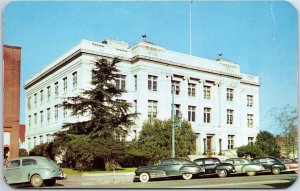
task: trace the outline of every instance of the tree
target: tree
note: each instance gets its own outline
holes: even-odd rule
[[[172,134],[172,120],[167,120],[163,121],[158,119],[150,119],[144,123],[138,140],[137,140],[135,149],[142,155],[149,160],[148,164],[154,164],[162,158],[166,158],[171,156],[171,150]],[[186,157],[190,154],[195,150],[195,146],[196,136],[193,132],[191,126],[187,121],[182,121],[182,128],[176,127],[176,157]]]
[[[298,126],[296,125],[298,122],[298,113],[297,109],[289,105],[286,105],[280,108],[276,107],[272,108],[271,112],[270,112],[275,121],[275,126],[280,129],[281,135],[285,140],[284,139],[284,144],[282,146],[284,150],[284,154],[287,158],[291,153],[295,157],[296,152],[298,143],[297,144],[298,136]]]
[[[53,148],[53,143],[44,143],[39,145],[38,145],[33,148],[33,149],[29,151],[29,156],[43,156],[49,158],[53,160],[55,159],[55,156]]]
[[[247,157],[254,158],[260,156],[264,153],[262,151],[257,145],[253,144],[255,145],[246,145],[242,146],[237,149],[237,153],[238,157],[245,157],[249,158]]]
[[[21,148],[20,150],[19,148],[19,157],[23,157],[28,156],[28,151],[27,153],[26,149]]]
[[[127,135],[131,127],[134,123],[133,120],[137,114],[128,112],[131,106],[128,102],[116,99],[119,97],[126,91],[116,86],[117,79],[121,76],[115,65],[120,61],[116,59],[109,60],[103,58],[96,61],[92,70],[92,88],[82,91],[81,95],[66,98],[60,106],[65,109],[70,110],[72,115],[81,117],[85,115],[85,119],[78,122],[68,122],[63,125],[63,131],[57,133],[55,140],[57,142],[64,142],[58,149],[62,153],[67,154],[66,157],[74,158],[87,156],[88,161],[96,157],[102,157],[106,162],[113,161],[116,157],[115,153],[120,149],[115,146],[120,144],[119,137]],[[88,143],[96,145],[97,153],[93,153],[94,151],[87,149],[85,153],[82,153],[78,147],[81,147],[80,141],[84,140],[84,143]],[[84,161],[78,160],[82,165],[86,164]],[[73,145],[70,143],[77,143]],[[78,163],[76,166],[80,166]]]
[[[270,132],[264,131],[262,131],[257,135],[255,145],[262,151],[262,155],[278,157],[280,156],[280,149],[279,145],[278,145],[275,137]]]

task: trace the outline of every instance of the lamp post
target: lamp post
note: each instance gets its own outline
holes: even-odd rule
[[[181,123],[181,120],[182,116],[181,112],[179,112],[177,118],[178,116],[178,120],[176,121],[175,120],[175,110],[174,97],[175,87],[176,86],[172,85],[172,108],[171,113],[172,117],[171,115],[172,125],[172,156],[170,157],[174,158],[175,156],[175,134],[176,126],[177,122],[180,122]],[[179,125],[181,126],[181,124]]]

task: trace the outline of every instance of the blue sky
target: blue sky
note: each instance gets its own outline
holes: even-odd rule
[[[20,119],[21,123],[25,123],[25,92],[23,88],[26,80],[75,45],[81,38],[99,42],[106,38],[118,39],[127,42],[132,45],[140,41],[142,34],[146,33],[148,40],[167,49],[183,53],[189,54],[189,2],[14,2],[7,5],[4,11],[4,21],[3,40],[4,44],[22,47],[21,87],[21,108]],[[297,82],[298,58],[298,25],[297,12],[293,6],[286,2],[199,2],[192,3],[192,55],[215,60],[219,52],[223,53],[223,58],[232,61],[240,66],[243,73],[258,75],[261,83],[260,94],[260,128],[278,134],[279,130],[274,128],[272,119],[268,112],[274,106],[280,107],[288,104],[298,107]]]

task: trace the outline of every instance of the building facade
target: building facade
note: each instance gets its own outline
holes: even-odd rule
[[[172,99],[171,88],[173,84],[175,88],[174,99],[176,114],[182,113],[182,119],[189,120],[197,137],[197,148],[194,154],[198,155],[209,152],[219,154],[226,150],[230,150],[239,146],[253,143],[259,130],[259,77],[241,73],[239,66],[231,62],[220,59],[216,61],[170,51],[145,40],[130,47],[124,42],[107,39],[101,43],[83,40],[63,55],[31,78],[27,80],[25,85],[26,95],[26,142],[28,150],[39,144],[50,140],[53,133],[60,131],[63,123],[67,121],[81,121],[83,117],[70,116],[70,112],[58,107],[65,96],[79,95],[82,89],[91,88],[91,73],[93,62],[100,58],[113,58],[118,57],[121,61],[117,66],[123,76],[116,80],[116,85],[126,90],[120,99],[126,100],[133,104],[132,112],[141,113],[136,120],[136,124],[126,139],[131,140],[135,139],[141,130],[144,121],[151,117],[162,119],[171,119]]]
[[[11,159],[19,156],[19,128],[20,122],[19,124],[20,110],[20,75],[21,53],[21,49],[20,47],[4,45],[3,48],[3,57],[4,81],[3,86],[4,84],[3,94],[4,130],[4,149],[7,159]]]

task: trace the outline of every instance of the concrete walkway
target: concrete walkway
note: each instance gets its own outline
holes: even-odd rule
[[[125,183],[129,183],[133,182],[134,176],[134,172],[129,172],[125,173],[115,173],[95,174],[85,174],[87,173],[82,174],[81,179],[81,184],[84,185],[99,185],[114,184]],[[74,177],[70,177],[71,180]],[[78,179],[80,176],[76,178]]]

